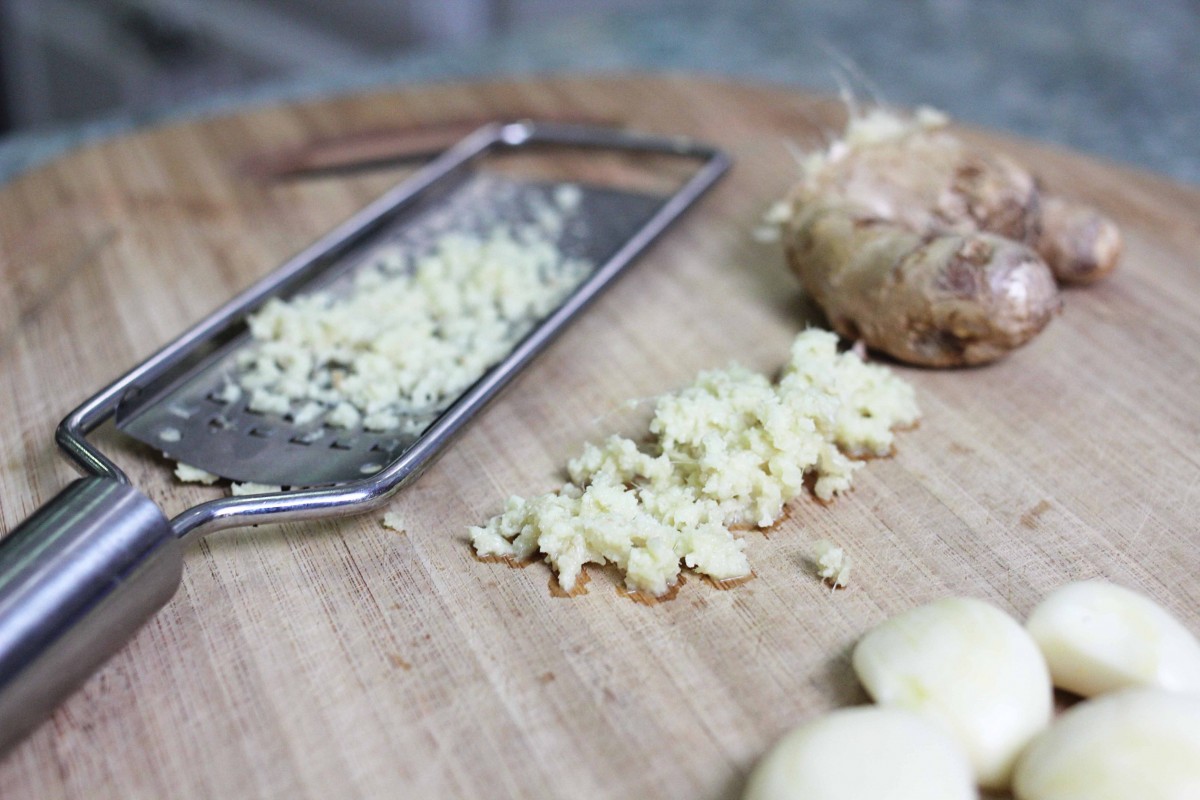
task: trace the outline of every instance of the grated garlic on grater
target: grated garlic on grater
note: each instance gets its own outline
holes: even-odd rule
[[[250,411],[291,416],[296,423],[312,424],[319,420],[334,428],[415,433],[501,359],[594,269],[590,262],[564,255],[556,243],[565,226],[579,210],[581,191],[574,185],[562,185],[531,209],[533,220],[525,225],[484,221],[479,233],[459,232],[444,234],[416,253],[395,243],[379,246],[355,276],[350,293],[314,292],[287,300],[271,299],[247,321],[255,343],[239,355],[237,385],[248,394]]]

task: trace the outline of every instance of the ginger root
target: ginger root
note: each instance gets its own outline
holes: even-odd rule
[[[1035,336],[1061,308],[1057,282],[1089,283],[1102,277],[1114,268],[1121,247],[1118,229],[1095,211],[1043,195],[1034,177],[1008,158],[972,148],[945,130],[946,118],[926,109],[909,118],[878,109],[851,120],[843,139],[804,159],[801,178],[781,209],[788,263],[839,334],[909,363],[939,367],[979,364],[995,360]]]
[[[1059,283],[1090,284],[1108,275],[1116,265],[1122,249],[1122,240],[1119,231],[1114,223],[1090,207],[1079,205],[1054,196],[1043,196],[1041,204],[1041,228],[1035,247],[1051,268]]]

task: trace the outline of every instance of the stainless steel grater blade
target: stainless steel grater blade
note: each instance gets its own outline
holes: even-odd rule
[[[328,485],[356,480],[375,473],[409,449],[445,408],[418,409],[407,412],[412,424],[393,431],[370,431],[360,424],[351,430],[329,426],[318,420],[298,426],[293,416],[252,411],[245,392],[231,402],[223,398],[222,388],[238,376],[237,353],[253,344],[244,332],[162,391],[143,391],[136,402],[117,409],[116,427],[174,459],[232,480],[293,487]],[[372,268],[372,254],[389,243],[418,254],[449,233],[483,233],[497,224],[515,230],[534,223],[537,210],[553,206],[555,191],[566,184],[579,191],[579,205],[572,215],[577,224],[565,226],[555,242],[563,256],[603,265],[665,201],[663,196],[574,183],[527,182],[484,171],[473,171],[432,203],[406,210],[331,265],[304,288],[350,292],[349,282],[358,271]]]
[[[59,424],[55,441],[84,474],[0,541],[0,754],[33,729],[172,597],[181,582],[184,541],[224,528],[353,513],[378,507],[420,474],[474,416],[630,263],[724,173],[730,162],[720,151],[684,138],[667,139],[583,126],[522,122],[481,128],[76,408]],[[586,227],[565,230],[558,244],[563,251],[584,256],[596,266],[565,299],[456,399],[424,413],[409,437],[391,437],[360,430],[331,432],[213,400],[214,388],[235,365],[231,360],[248,343],[247,317],[273,297],[287,298],[320,288],[338,293],[378,242],[396,241],[418,250],[447,231],[469,229],[484,219],[518,222],[563,178],[537,170],[514,176],[532,153],[586,153],[582,162],[628,156],[634,167],[619,181],[578,180]],[[87,436],[109,420],[121,430],[174,457],[233,479],[304,488],[207,501],[168,519]],[[634,180],[638,162],[672,163],[670,189],[662,192],[662,182]]]

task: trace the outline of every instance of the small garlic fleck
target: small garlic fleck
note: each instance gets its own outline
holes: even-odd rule
[[[174,473],[179,480],[183,482],[193,482],[210,485],[216,482],[219,478],[219,476],[196,467],[180,462],[176,466]]]
[[[268,485],[251,482],[240,483],[234,482],[230,486],[232,496],[244,496],[282,492],[282,487],[275,485]]]
[[[401,515],[395,512],[390,511],[385,513],[382,519],[382,525],[386,528],[390,529],[399,533],[406,533],[404,518]]]
[[[826,539],[821,539],[814,543],[814,548],[816,557],[817,575],[822,578],[832,588],[843,588],[848,584],[852,563],[850,557],[845,554],[843,549]]]

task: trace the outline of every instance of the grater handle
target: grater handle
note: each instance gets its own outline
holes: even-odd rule
[[[129,485],[110,478],[89,477],[76,480],[0,541],[0,754],[29,733],[129,639],[176,592],[182,576],[182,546],[164,515],[150,499]]]

